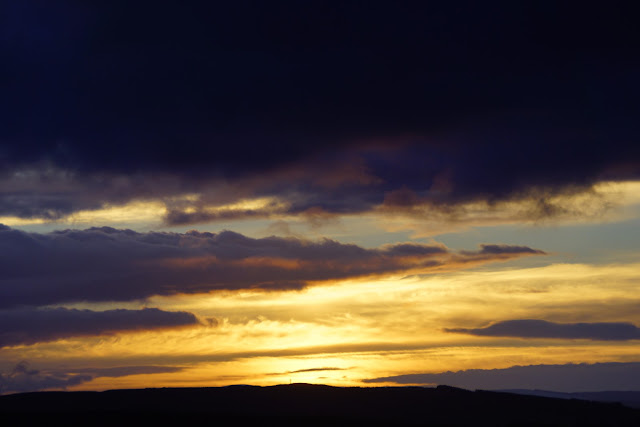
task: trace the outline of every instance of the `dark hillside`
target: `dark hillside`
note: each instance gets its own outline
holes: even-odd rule
[[[175,388],[128,390],[116,390],[101,392],[50,392],[28,393],[0,396],[0,419],[6,420],[3,425],[57,425],[132,426],[150,422],[157,425],[187,425],[193,423],[201,425],[370,425],[481,426],[640,426],[640,411],[616,404],[560,399],[482,391],[470,391],[444,386],[433,388],[403,387],[377,388],[344,388],[303,384],[267,387],[239,386],[212,388]]]

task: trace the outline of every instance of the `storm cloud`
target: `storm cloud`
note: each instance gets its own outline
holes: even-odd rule
[[[511,320],[500,321],[486,327],[470,329],[462,328],[456,328],[444,329],[448,332],[459,333],[481,336],[504,337],[537,338],[582,339],[613,341],[620,341],[640,339],[640,329],[631,323],[613,322],[589,323],[558,323],[534,319]]]
[[[417,384],[424,385],[443,384],[470,389],[498,390],[503,389],[533,389],[565,392],[607,390],[629,391],[636,390],[640,379],[640,363],[636,362],[622,363],[609,363],[517,366],[503,369],[474,369],[452,372],[411,374],[370,379],[363,381],[369,383]]]
[[[184,6],[167,2],[149,7],[122,2],[86,4],[62,1],[6,3],[0,14],[0,50],[6,59],[2,82],[3,113],[0,117],[0,215],[52,220],[79,211],[149,199],[165,202],[170,209],[165,219],[170,224],[197,223],[239,217],[266,217],[274,212],[264,210],[217,214],[198,204],[172,208],[172,197],[195,192],[213,207],[248,197],[274,197],[287,203],[280,214],[293,214],[313,209],[333,214],[368,212],[383,204],[398,207],[391,195],[407,188],[420,206],[448,207],[478,199],[491,202],[587,191],[601,181],[640,178],[637,114],[640,100],[638,45],[640,34],[629,5],[602,7],[555,5],[551,14],[544,5],[507,2],[455,5],[416,2],[393,8],[384,2],[344,2],[336,9],[322,2],[282,2],[278,7],[255,1],[210,5],[205,2]],[[229,181],[237,184],[236,199],[217,191]],[[543,199],[539,215],[553,215],[554,207]]]
[[[59,231],[46,234],[28,233],[0,225],[0,269],[4,272],[0,281],[0,307],[7,308],[24,305],[37,306],[78,301],[122,301],[146,298],[155,295],[171,295],[181,293],[202,293],[217,290],[258,289],[298,289],[313,284],[332,280],[398,273],[438,271],[544,253],[527,247],[497,246],[489,252],[485,247],[478,251],[452,252],[443,245],[433,244],[404,243],[369,249],[328,239],[317,241],[272,237],[256,239],[226,230],[218,234],[192,231],[184,234],[160,232],[139,233],[131,230],[120,230],[107,227]]]
[[[68,337],[108,335],[120,332],[163,329],[197,325],[199,322],[193,314],[186,312],[168,312],[153,308],[138,310],[119,309],[103,311],[96,311],[61,308],[43,308],[41,309],[26,309],[0,310],[0,348],[10,346],[55,340]]]

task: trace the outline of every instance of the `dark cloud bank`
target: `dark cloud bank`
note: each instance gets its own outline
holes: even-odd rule
[[[168,312],[152,308],[137,310],[130,310],[120,309],[101,311],[82,310],[61,308],[51,309],[28,309],[0,310],[0,347],[48,341],[77,336],[94,336],[112,334],[118,332],[161,329],[195,325],[199,322],[193,314],[185,312]]]
[[[624,363],[612,363],[548,365],[515,366],[504,369],[476,369],[451,372],[401,375],[363,380],[368,383],[389,382],[400,384],[419,384],[424,385],[443,384],[470,389],[496,390],[501,389],[533,389],[565,392],[611,390],[626,391],[637,390],[640,379],[640,363],[636,362]]]
[[[5,59],[2,74],[2,113],[0,117],[0,215],[49,218],[141,198],[163,200],[187,192],[203,193],[208,204],[217,205],[235,197],[211,191],[223,181],[239,183],[234,196],[277,196],[290,202],[289,214],[314,209],[334,213],[364,212],[385,202],[397,207],[393,192],[407,188],[417,202],[445,206],[471,200],[498,200],[583,191],[599,180],[638,178],[640,172],[638,55],[640,35],[629,2],[609,2],[606,7],[538,2],[405,2],[300,2],[156,3],[153,7],[127,2],[25,2],[3,2],[0,18],[0,51]],[[194,223],[221,218],[205,210],[190,212],[178,206],[166,218],[169,223]]]
[[[545,252],[526,247],[502,245],[485,245],[478,251],[453,252],[441,245],[405,243],[370,249],[326,239],[315,242],[291,238],[270,237],[255,239],[227,231],[216,234],[192,231],[184,234],[159,232],[138,233],[131,230],[118,230],[109,227],[59,231],[46,234],[28,233],[0,225],[0,269],[3,273],[0,279],[0,309],[24,306],[37,306],[73,302],[123,301],[141,299],[156,295],[209,292],[214,290],[269,289],[279,290],[296,289],[325,281],[411,271],[426,272],[471,266],[481,263],[506,260],[522,256],[541,255]],[[59,312],[59,314],[82,316],[77,312]],[[114,318],[125,313],[113,313]]]
[[[540,338],[579,339],[618,341],[640,339],[640,329],[631,323],[615,322],[589,323],[557,323],[534,319],[518,319],[498,322],[486,327],[469,329],[463,328],[456,328],[444,329],[448,332],[469,334],[478,336],[501,337]]]

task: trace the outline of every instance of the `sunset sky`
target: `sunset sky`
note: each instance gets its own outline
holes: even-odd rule
[[[579,2],[234,1],[230,2],[24,1],[0,2],[0,309],[0,393],[53,389],[84,390],[305,382],[340,386],[451,385],[475,389],[533,388],[562,391],[640,390],[640,28],[628,2],[607,2],[593,8]]]

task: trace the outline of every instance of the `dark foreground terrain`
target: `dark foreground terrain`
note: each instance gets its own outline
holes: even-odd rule
[[[618,402],[629,407],[640,409],[640,391],[609,391],[587,392],[578,392],[568,393],[540,390],[514,389],[509,390],[502,390],[500,391],[511,393],[530,395],[556,398],[567,399],[577,399],[604,402]]]
[[[7,426],[41,425],[46,427],[60,425],[112,426],[171,425],[225,426],[232,425],[280,426],[359,425],[372,426],[395,425],[448,426],[640,426],[640,410],[613,403],[603,403],[483,391],[470,391],[443,386],[435,388],[402,387],[380,388],[343,388],[303,384],[266,387],[238,386],[211,388],[174,388],[131,390],[116,390],[101,392],[48,392],[28,393],[0,396],[0,424]]]

